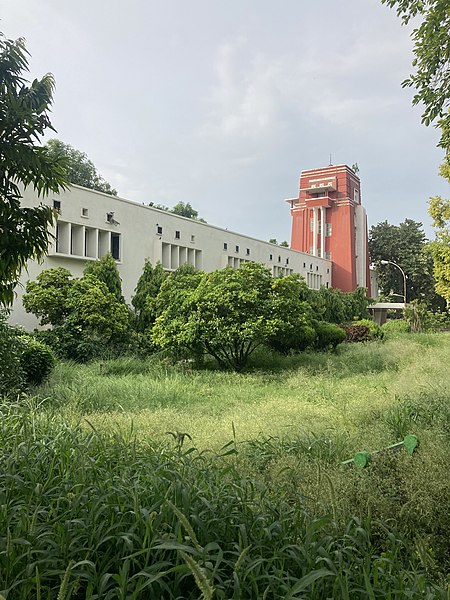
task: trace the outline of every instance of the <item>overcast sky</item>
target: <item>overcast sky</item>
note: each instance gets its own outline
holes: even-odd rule
[[[437,147],[438,131],[420,125],[420,108],[411,106],[412,90],[401,88],[401,82],[411,72],[412,50],[409,31],[380,0],[169,0],[0,0],[0,29],[8,38],[25,37],[31,56],[31,78],[52,72],[57,82],[52,119],[58,138],[87,153],[101,174],[127,199],[173,205],[179,201],[190,202],[209,223],[263,239],[290,240],[291,217],[284,199],[298,195],[299,171],[328,165],[330,153],[333,164],[359,164],[363,199],[371,226],[385,219],[394,224],[409,218],[423,222],[428,235],[432,234],[427,213],[428,196],[448,193],[448,186],[437,174],[443,154]]]

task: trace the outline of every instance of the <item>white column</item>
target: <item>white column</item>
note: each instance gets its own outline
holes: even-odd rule
[[[325,259],[325,222],[326,208],[324,207],[320,207],[321,215],[321,257]]]
[[[313,210],[313,256],[317,256],[317,245],[318,225],[318,212],[317,207],[314,207]]]

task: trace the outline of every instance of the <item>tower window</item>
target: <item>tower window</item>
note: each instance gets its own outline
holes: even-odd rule
[[[326,237],[330,237],[332,234],[332,224],[330,223],[326,223],[326,228],[325,235]]]
[[[178,239],[179,241],[180,237],[180,231],[175,231],[175,239]]]

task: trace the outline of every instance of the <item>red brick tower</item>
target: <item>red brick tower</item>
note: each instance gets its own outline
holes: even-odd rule
[[[332,263],[332,286],[346,292],[352,291],[359,287],[365,287],[370,297],[370,283],[368,249],[367,221],[365,209],[361,206],[360,180],[356,173],[346,165],[329,166],[322,168],[303,171],[300,177],[300,189],[298,198],[290,199],[292,219],[291,249],[330,259]]]

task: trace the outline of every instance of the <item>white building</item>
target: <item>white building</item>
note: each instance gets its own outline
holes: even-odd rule
[[[53,232],[55,238],[44,261],[40,264],[29,260],[27,272],[23,272],[10,319],[11,323],[21,325],[30,330],[37,326],[37,319],[24,311],[21,300],[27,280],[34,280],[43,269],[65,267],[76,277],[80,277],[87,262],[96,260],[109,252],[115,257],[122,280],[124,297],[129,304],[146,259],[155,264],[160,260],[165,270],[172,271],[183,264],[188,263],[208,272],[230,266],[237,269],[242,262],[253,261],[261,263],[270,269],[274,277],[295,273],[302,275],[310,288],[319,289],[321,285],[331,287],[331,261],[253,238],[121,198],[73,185],[66,191],[48,196],[43,202],[57,209],[59,213],[58,223]],[[30,187],[23,192],[22,205],[29,207],[38,206],[41,202]]]

